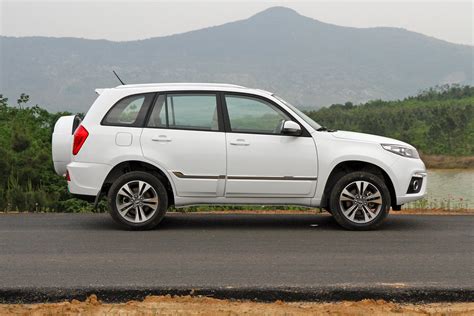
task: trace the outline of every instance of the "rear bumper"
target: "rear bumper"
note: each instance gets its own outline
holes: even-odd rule
[[[73,197],[77,199],[83,200],[91,203],[94,202],[95,202],[96,196],[90,195],[84,195],[76,194],[72,194]]]
[[[70,181],[68,181],[68,186],[69,192],[75,195],[86,196],[95,196],[99,193],[101,189],[105,179],[109,173],[112,168],[111,166],[104,164],[91,163],[77,162],[72,162],[67,165],[68,174],[69,172]]]

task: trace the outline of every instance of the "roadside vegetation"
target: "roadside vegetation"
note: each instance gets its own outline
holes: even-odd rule
[[[474,168],[474,86],[444,86],[430,89],[416,96],[397,101],[371,101],[357,106],[349,102],[307,113],[318,122],[330,128],[350,130],[387,136],[399,139],[412,144],[419,149],[428,166],[443,168]],[[66,182],[62,177],[56,175],[53,169],[51,153],[51,136],[56,120],[61,116],[69,114],[64,112],[50,113],[37,105],[29,106],[29,96],[23,94],[15,101],[9,100],[0,94],[0,211],[30,211],[75,212],[91,211],[91,207],[88,203],[72,198],[67,191]],[[194,207],[185,211],[218,210],[224,209],[217,207]],[[232,207],[236,210],[254,209],[270,210],[276,207]],[[106,207],[105,201],[100,202],[98,212],[105,211]],[[301,209],[293,207],[283,209]],[[428,203],[426,207],[433,206]]]
[[[317,122],[332,129],[348,130],[385,136],[401,140],[416,146],[428,163],[440,168],[451,167],[463,168],[474,167],[473,157],[474,153],[474,86],[443,86],[429,89],[415,96],[396,101],[389,101],[375,100],[359,105],[354,105],[349,102],[342,104],[335,104],[317,111],[312,111],[307,114]]]

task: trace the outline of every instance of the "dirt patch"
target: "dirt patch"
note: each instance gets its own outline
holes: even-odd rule
[[[423,161],[428,169],[474,169],[474,156],[457,156],[435,155],[423,155],[422,153],[421,157]]]
[[[272,303],[261,303],[246,301],[224,300],[202,297],[181,296],[177,297],[168,296],[150,296],[141,301],[132,301],[116,304],[104,304],[93,295],[83,302],[75,300],[68,302],[41,304],[22,304],[0,305],[0,315],[73,315],[77,314],[90,315],[239,315],[243,314],[248,315],[358,315],[376,314],[393,315],[474,315],[474,303],[442,303],[420,304],[400,304],[388,302],[381,300],[365,300],[354,302],[345,301],[333,303],[294,302],[290,303],[279,301]]]
[[[389,212],[392,214],[411,215],[474,215],[474,209],[450,209],[452,210],[446,209],[403,209],[400,211],[393,211]]]

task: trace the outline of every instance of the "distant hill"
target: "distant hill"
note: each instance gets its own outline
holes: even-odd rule
[[[192,81],[234,83],[273,91],[299,106],[315,107],[348,101],[361,102],[373,99],[395,99],[414,94],[427,87],[448,83],[473,84],[473,65],[474,47],[454,44],[398,28],[353,28],[327,24],[301,15],[291,9],[274,7],[254,15],[248,19],[176,35],[129,42],[117,42],[68,38],[26,37],[22,38],[0,37],[1,61],[0,92],[13,99],[23,92],[29,93],[32,101],[54,111],[60,110],[85,111],[95,99],[94,88],[116,86],[117,82],[111,71],[115,69],[127,83]]]

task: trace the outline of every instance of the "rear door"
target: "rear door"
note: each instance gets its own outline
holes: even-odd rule
[[[157,98],[141,137],[141,143],[144,156],[158,165],[166,169],[173,178],[178,196],[223,196],[224,191],[226,168],[226,155],[225,134],[223,130],[221,109],[218,100],[218,94],[214,92],[176,92],[161,94]]]
[[[315,143],[307,131],[300,136],[281,135],[282,121],[294,119],[276,104],[269,100],[254,96],[234,94],[225,94],[224,98],[226,107],[228,127],[227,140],[227,179],[225,196],[233,197],[313,197],[315,191],[317,176],[317,157]]]

